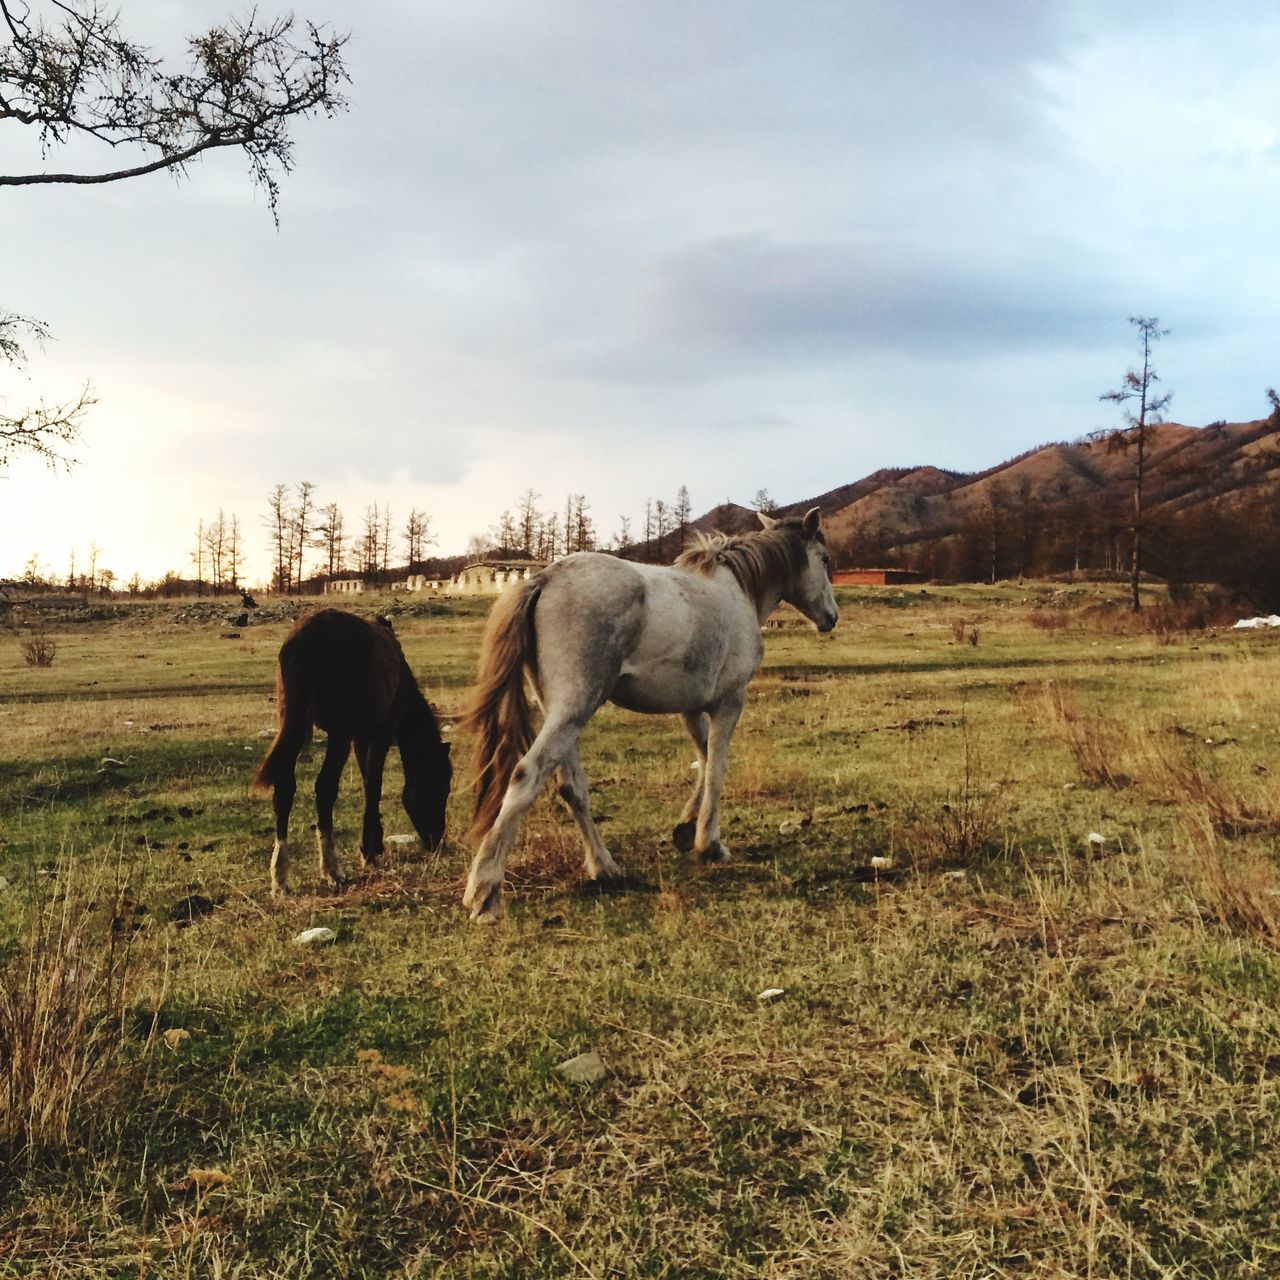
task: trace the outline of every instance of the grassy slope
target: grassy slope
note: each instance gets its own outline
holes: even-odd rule
[[[576,833],[556,802],[533,811],[501,928],[472,928],[457,904],[468,851],[389,855],[381,875],[334,895],[298,860],[298,897],[276,905],[265,894],[270,805],[245,790],[274,713],[268,699],[282,624],[223,640],[218,625],[175,625],[163,611],[63,631],[52,670],[21,668],[16,639],[0,637],[0,876],[0,938],[28,928],[36,902],[117,874],[144,910],[134,937],[121,1088],[80,1121],[73,1149],[18,1166],[0,1184],[0,1274],[55,1276],[1231,1276],[1280,1274],[1276,1141],[1280,1124],[1275,839],[1280,643],[1266,635],[1193,636],[1171,644],[1071,625],[1049,633],[1027,625],[1040,596],[1065,617],[1080,599],[1008,588],[905,595],[848,593],[841,628],[825,639],[801,628],[775,631],[733,750],[724,824],[735,862],[708,875],[679,857],[664,839],[690,783],[691,750],[674,723],[605,709],[587,730],[583,755],[603,833],[632,878],[625,893],[598,894],[581,884]],[[460,707],[480,623],[475,608],[396,623],[425,689],[446,712]],[[1038,691],[1047,680],[1068,691],[1088,732],[1134,781],[1120,790],[1087,783]],[[569,1085],[553,1065],[593,1048],[610,1068],[601,1085]],[[337,816],[349,868],[360,799],[352,768]],[[167,917],[192,892],[223,901],[189,928]],[[336,928],[338,944],[316,952],[290,942],[313,923]],[[1226,796],[1245,817],[1213,827],[1206,801]],[[233,1180],[202,1194],[187,1175],[213,1166]],[[464,830],[468,796],[461,770],[451,829]],[[311,817],[305,782],[294,822],[305,837]],[[963,615],[979,644],[955,643],[952,622]],[[393,800],[384,807],[388,832],[408,829]],[[175,1050],[147,1032],[190,1031]],[[870,857],[893,858],[890,874],[873,877]]]

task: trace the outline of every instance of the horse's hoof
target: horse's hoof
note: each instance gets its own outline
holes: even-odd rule
[[[489,925],[497,924],[502,917],[503,911],[500,886],[494,886],[483,898],[472,906],[471,913],[471,919],[473,923]]]
[[[696,827],[696,822],[681,822],[674,829],[672,838],[674,845],[678,852],[685,854],[692,852],[695,843]]]
[[[701,863],[705,865],[718,865],[730,861],[729,851],[717,840],[704,850],[700,852],[698,856]]]

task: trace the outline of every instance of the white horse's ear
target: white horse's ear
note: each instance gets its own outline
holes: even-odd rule
[[[757,514],[761,524],[765,530],[773,529],[779,522],[767,514],[763,511],[758,511]]]
[[[821,520],[820,508],[816,506],[808,511],[804,516],[802,525],[804,533],[810,538],[819,532]]]

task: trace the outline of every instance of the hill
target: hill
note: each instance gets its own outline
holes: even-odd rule
[[[978,580],[1082,570],[1115,570],[1127,563],[1132,524],[1134,451],[1115,437],[1045,445],[983,471],[967,474],[926,466],[879,470],[860,480],[779,508],[789,516],[819,505],[839,564],[909,566],[937,579]],[[1280,559],[1276,499],[1280,494],[1280,422],[1275,418],[1200,427],[1168,422],[1148,429],[1145,495],[1149,571],[1174,581],[1203,580],[1235,582],[1254,574],[1255,561]],[[700,528],[745,509],[719,507],[697,522]]]

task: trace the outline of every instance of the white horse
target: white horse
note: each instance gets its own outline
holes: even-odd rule
[[[601,553],[577,553],[557,562],[498,598],[485,628],[474,700],[467,721],[476,736],[476,800],[472,839],[483,838],[472,864],[463,900],[476,921],[492,922],[500,916],[503,871],[524,814],[555,770],[560,793],[574,813],[586,846],[585,869],[593,880],[622,874],[591,821],[586,780],[579,761],[579,735],[605,700],[642,713],[680,713],[703,766],[673,836],[678,849],[714,863],[728,858],[719,834],[719,808],[730,740],[743,706],[747,684],[763,660],[761,625],[782,600],[793,604],[824,633],[836,626],[838,611],[830,581],[830,561],[816,506],[801,519],[775,520],[761,513],[764,530],[740,536],[703,538],[668,568],[634,563]],[[534,737],[525,686],[527,671],[543,711],[543,725]]]

